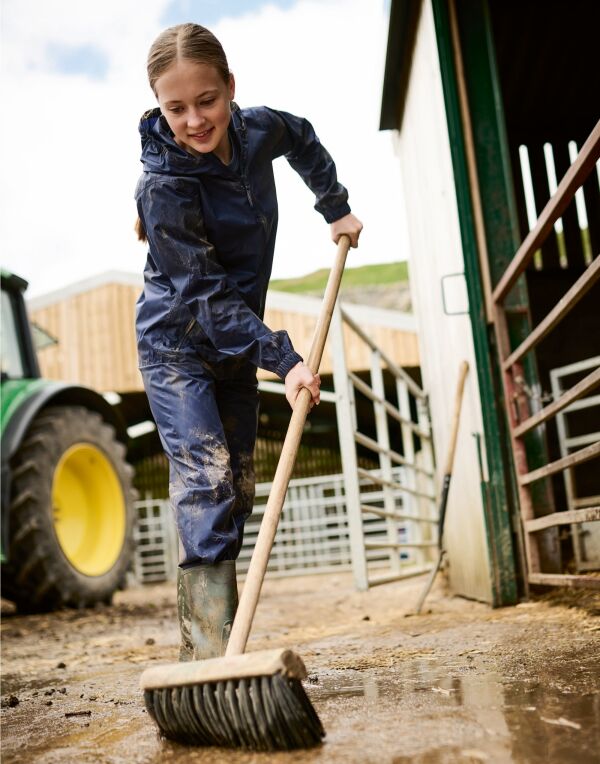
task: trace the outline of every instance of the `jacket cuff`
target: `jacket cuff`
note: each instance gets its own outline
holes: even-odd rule
[[[291,369],[299,362],[303,362],[303,358],[299,354],[294,351],[292,351],[286,355],[279,365],[275,370],[275,373],[283,380]]]
[[[334,208],[323,211],[323,215],[327,223],[330,224],[344,217],[351,213],[351,209],[348,203],[346,203],[339,207]]]

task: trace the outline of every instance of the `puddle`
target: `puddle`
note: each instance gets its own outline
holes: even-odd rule
[[[567,672],[554,674],[554,681],[535,679],[511,679],[498,672],[485,672],[473,661],[448,665],[429,661],[414,662],[408,671],[365,676],[362,672],[348,672],[323,677],[322,681],[311,689],[312,700],[322,717],[334,706],[344,706],[350,719],[373,719],[380,731],[371,738],[365,725],[365,736],[369,736],[369,746],[363,752],[363,761],[424,762],[488,761],[527,762],[531,764],[599,762],[598,743],[600,736],[600,689],[592,687],[582,694],[571,689],[573,678]],[[592,658],[578,673],[588,673],[591,680],[600,676],[600,658]],[[388,760],[392,735],[396,738],[397,755]],[[385,730],[388,724],[398,731],[391,734]],[[329,739],[339,737],[334,727]],[[423,751],[424,741],[430,750]],[[358,756],[347,761],[361,760]]]

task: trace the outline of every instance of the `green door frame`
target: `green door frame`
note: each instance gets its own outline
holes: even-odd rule
[[[461,39],[461,49],[469,98],[469,109],[472,122],[477,128],[474,139],[478,179],[480,187],[492,288],[498,283],[519,247],[522,238],[519,226],[500,84],[496,60],[489,0],[461,0],[456,6]],[[525,276],[523,274],[505,301],[507,323],[512,347],[517,347],[532,331],[529,297]],[[538,534],[539,552],[545,571],[560,573],[562,569],[557,527]],[[532,469],[540,467],[550,461],[543,432],[537,428],[526,436],[525,441],[528,463]],[[551,479],[536,481],[531,492],[537,516],[555,512]],[[539,374],[534,354],[528,354],[522,361],[527,390],[539,390]],[[512,457],[506,463],[511,465],[508,476],[513,504],[518,508],[518,494]],[[496,364],[495,376],[499,390],[501,386],[501,371]],[[508,429],[504,443],[509,444]],[[520,564],[525,568],[524,556]]]
[[[481,399],[484,439],[489,475],[488,483],[482,485],[482,497],[486,511],[485,523],[492,578],[493,606],[513,605],[518,599],[519,580],[523,573],[517,569],[515,552],[518,515],[511,457],[508,449],[509,443],[493,330],[487,323],[465,147],[451,37],[448,0],[432,0],[433,10],[456,192],[470,314]],[[489,176],[480,177],[482,197],[494,198],[496,204],[483,210],[491,262],[495,260],[498,248],[511,260],[518,245],[518,231],[502,111],[497,95],[499,91],[487,10],[487,0],[475,0],[469,4],[469,18],[474,30],[481,24],[486,33],[480,37],[477,72],[479,94],[488,98],[477,104],[481,111],[477,118],[487,117],[489,133],[486,139],[488,155],[498,157],[493,167],[488,167]],[[497,231],[503,232],[502,237],[496,240]],[[495,194],[485,194],[493,187]]]

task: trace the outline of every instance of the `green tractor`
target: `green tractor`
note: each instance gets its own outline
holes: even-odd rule
[[[42,379],[24,299],[27,282],[16,275],[1,271],[1,436],[2,596],[14,602],[21,612],[41,612],[63,607],[88,607],[100,602],[109,603],[115,590],[123,586],[133,549],[134,507],[133,470],[126,460],[127,433],[119,414],[100,394],[85,387]]]

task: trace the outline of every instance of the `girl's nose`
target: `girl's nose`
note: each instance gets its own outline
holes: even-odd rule
[[[192,127],[199,127],[206,121],[202,115],[199,110],[192,108],[188,113],[188,125]]]

